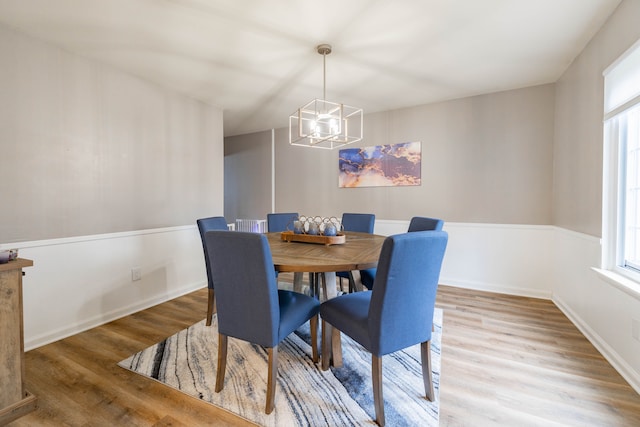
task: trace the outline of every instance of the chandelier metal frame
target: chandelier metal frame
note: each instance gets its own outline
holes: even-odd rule
[[[317,52],[323,56],[323,98],[313,100],[296,110],[289,118],[289,144],[314,148],[333,149],[360,141],[363,137],[363,109],[326,100],[326,56],[332,52],[332,47],[327,44],[321,44],[316,47]]]

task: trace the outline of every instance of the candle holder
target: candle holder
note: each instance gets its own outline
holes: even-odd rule
[[[343,232],[340,221],[335,217],[307,216],[301,215],[293,221],[292,226],[293,231],[286,230],[281,233],[282,240],[310,243],[315,243],[328,245],[335,244],[341,244],[345,242],[346,238]]]

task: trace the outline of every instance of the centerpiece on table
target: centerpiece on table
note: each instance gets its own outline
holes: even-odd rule
[[[346,243],[346,235],[342,232],[340,221],[334,217],[322,217],[318,216],[312,217],[301,215],[293,221],[293,230],[288,230],[281,232],[281,240],[289,242],[298,242],[322,244],[329,245]]]

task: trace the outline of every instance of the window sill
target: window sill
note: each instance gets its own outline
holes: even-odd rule
[[[592,270],[598,274],[600,278],[633,297],[640,300],[640,283],[634,281],[621,275],[611,271],[603,269],[592,267]]]

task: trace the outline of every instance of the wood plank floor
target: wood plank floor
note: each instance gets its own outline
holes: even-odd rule
[[[488,293],[440,286],[436,305],[444,309],[440,426],[640,426],[640,397],[550,301]],[[117,362],[204,318],[206,311],[206,288],[46,346],[30,351],[26,355],[26,380],[28,390],[39,397],[39,409],[14,422],[10,426],[246,426],[252,424],[220,409],[118,367]]]

